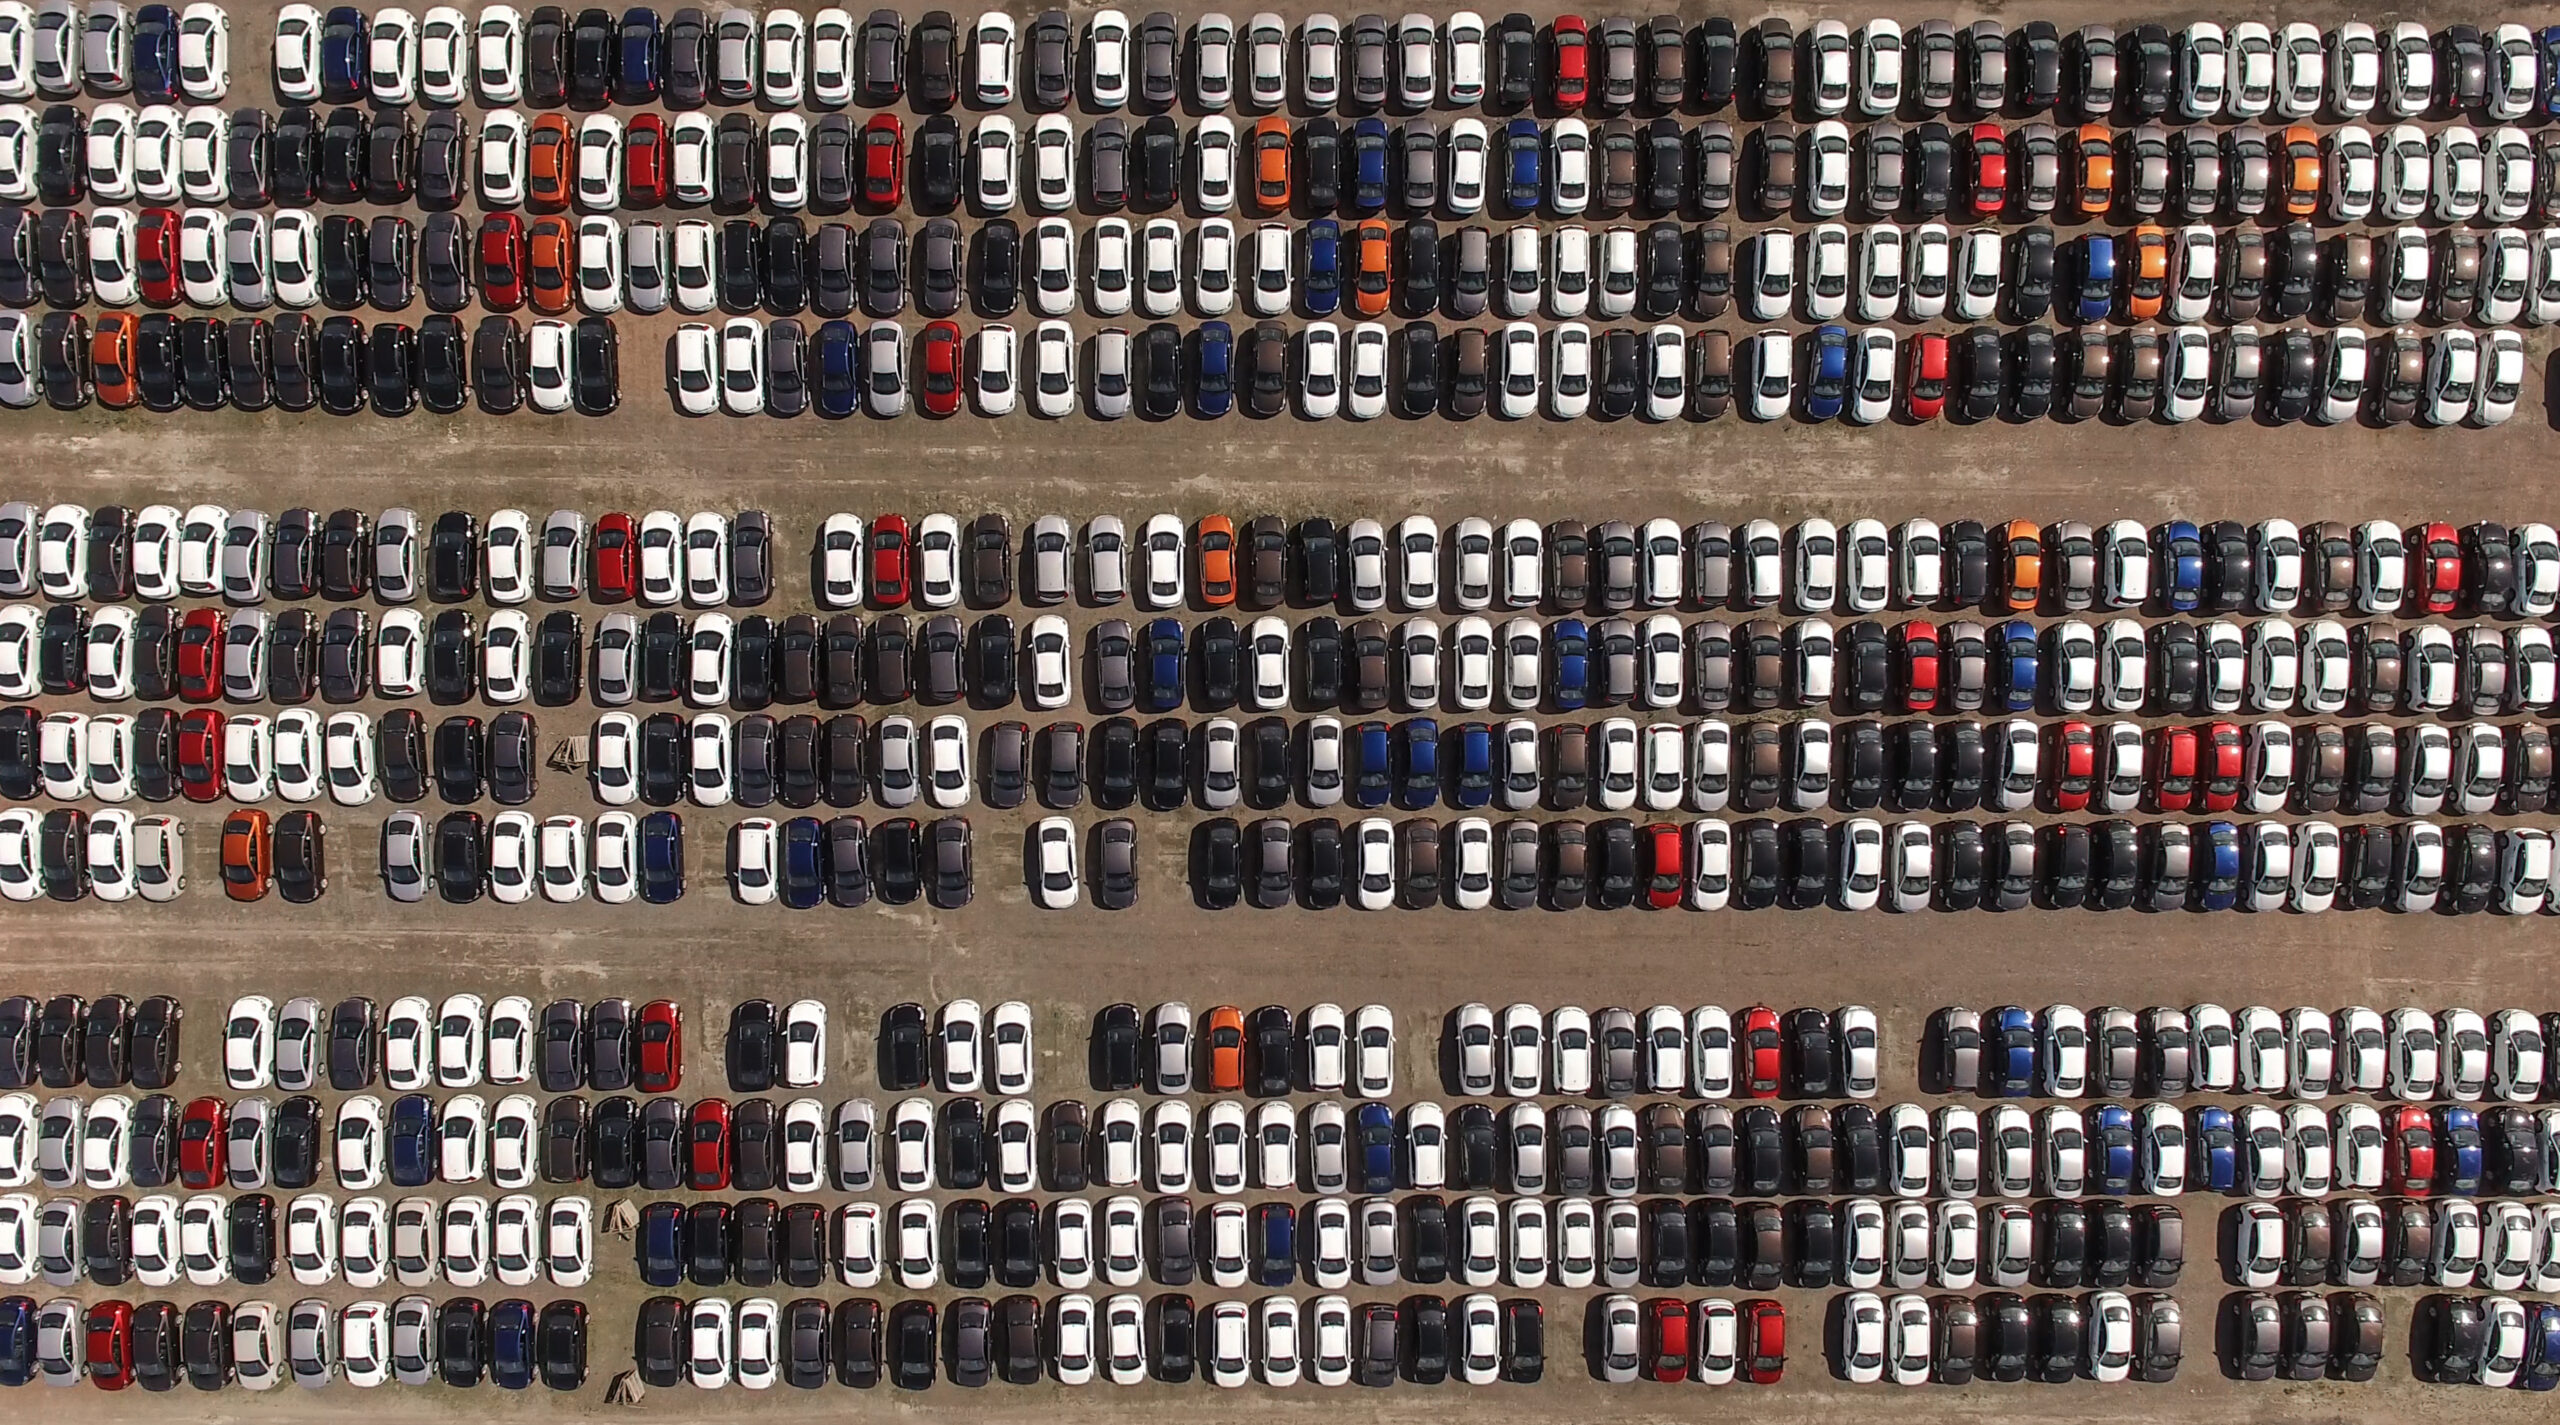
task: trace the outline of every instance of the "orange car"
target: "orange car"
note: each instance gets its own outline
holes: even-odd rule
[[[539,312],[550,314],[566,313],[571,303],[570,276],[574,260],[573,233],[567,218],[542,217],[530,226],[527,245],[527,275],[531,305]]]
[[[1241,1011],[1234,1006],[1220,1005],[1211,1009],[1208,1015],[1206,1037],[1208,1049],[1208,1087],[1214,1091],[1237,1091],[1242,1089],[1244,1028]]]
[[[134,384],[134,348],[139,319],[131,313],[111,311],[100,314],[91,345],[91,359],[96,397],[101,403],[112,408],[130,407],[137,401],[139,393]]]
[[[270,884],[269,821],[265,812],[251,807],[233,811],[224,821],[221,839],[221,873],[227,895],[234,901],[251,902],[264,898]]]
[[[1291,133],[1288,121],[1282,115],[1265,115],[1252,129],[1250,144],[1253,157],[1254,195],[1256,202],[1265,213],[1284,214],[1291,208]]]
[[[2315,212],[2323,185],[2323,164],[2317,135],[2309,126],[2295,125],[2287,128],[2282,136],[2285,153],[2286,212],[2294,216],[2310,216]]]
[[[2168,278],[2170,239],[2165,230],[2153,224],[2142,224],[2135,228],[2131,236],[2134,253],[2127,283],[2127,306],[2131,320],[2142,321],[2157,317],[2164,301]]]
[[[568,206],[570,177],[574,170],[574,138],[567,117],[555,111],[539,115],[531,126],[527,154],[527,196],[530,207],[558,209]]]
[[[1352,306],[1357,315],[1376,317],[1386,314],[1390,295],[1390,233],[1385,222],[1372,219],[1360,223],[1353,228]]]
[[[2077,136],[2080,170],[2078,205],[2083,214],[2103,215],[2111,204],[2115,179],[2115,148],[2112,132],[2103,125],[2091,124],[2079,128]]]
[[[2010,575],[2006,601],[2013,611],[2030,611],[2036,607],[2040,595],[2042,568],[2042,542],[2039,527],[2032,521],[2020,519],[2009,522],[2003,535]]]
[[[1211,605],[1223,607],[1232,604],[1236,596],[1236,531],[1231,521],[1227,516],[1212,514],[1199,519],[1195,536],[1199,562],[1199,579],[1202,598]]]

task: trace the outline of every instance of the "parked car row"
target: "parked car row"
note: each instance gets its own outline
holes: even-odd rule
[[[2100,1290],[2080,1296],[1991,1293],[1977,1298],[1851,1292],[1831,1310],[1837,1328],[1831,1363],[1836,1377],[1859,1385],[1887,1380],[1902,1386],[2033,1380],[2041,1383],[2173,1381],[2184,1356],[2184,1312],[2171,1295]],[[1730,1303],[1709,1300],[1688,1304],[1660,1299],[1646,1303],[1647,1355],[1625,1366],[1611,1355],[1612,1378],[1720,1382],[1732,1374],[1739,1316]],[[2358,1332],[2318,1351],[2297,1353],[2296,1361],[2316,1379],[2334,1370],[2337,1380],[2370,1381],[2380,1365],[2384,1336],[2380,1304],[2342,1294],[2339,1311],[2353,1316]]]
[[[1018,541],[1006,516],[837,514],[826,516],[812,541],[813,591],[823,608],[997,608],[1009,603],[1115,605],[1133,597],[1146,609],[1340,605],[1340,612],[1524,609],[1624,614],[1638,607],[1869,613],[1898,609],[2254,614],[2547,616],[2560,608],[2560,537],[2546,524],[2344,521],[2062,521],[1804,520],[1785,530],[1773,521],[1513,521],[1355,520],[1149,516],[1135,533],[1117,516],[1034,518]],[[0,504],[0,597],[109,602],[221,597],[230,604],[374,597],[385,603],[574,601],[761,607],[789,563],[773,520],[762,511],[584,515],[555,509],[539,525],[521,510],[446,511],[429,522],[412,509],[265,512],[212,505],[123,506]]]
[[[140,997],[111,992],[92,1001],[72,993],[40,998],[19,994],[0,998],[0,1090],[36,1087],[64,1088],[82,1085],[104,1089],[136,1088],[155,1090],[168,1088],[179,1072],[183,1004],[176,997],[164,995]]]
[[[2472,1296],[2446,1294],[2427,1298],[2413,1320],[2413,1333],[2426,1343],[2420,1350],[2421,1378],[2437,1384],[2473,1384],[2544,1391],[2560,1382],[2560,1302],[2520,1301],[2508,1295]],[[2242,1298],[2241,1319],[2249,1330],[2250,1353],[2243,1366],[2258,1368],[2266,1337],[2261,1293]]]
[[[2254,1202],[2231,1210],[2226,1221],[2227,1279],[2252,1288],[2316,1285],[2326,1280],[2349,1285],[2436,1286],[2550,1290],[2560,1279],[2560,1262],[2548,1247],[2549,1229],[2536,1207],[2511,1201],[2483,1203],[2459,1196],[2437,1200],[2351,1197],[2342,1200],[2292,1199],[2281,1204]]]
[[[559,1299],[538,1308],[528,1299],[451,1298],[439,1305],[420,1295],[338,1304],[315,1296],[293,1302],[200,1300],[186,1304],[57,1298],[39,1304],[27,1296],[0,1297],[0,1384],[74,1386],[85,1380],[101,1389],[172,1390],[180,1381],[207,1393],[231,1386],[262,1392],[285,1382],[318,1390],[342,1378],[353,1386],[442,1384],[467,1388],[486,1380],[503,1389],[527,1389],[538,1379],[553,1390],[575,1391],[586,1381],[588,1308],[578,1299]]]
[[[1651,909],[1892,909],[1900,912],[2045,909],[2317,912],[2391,905],[2445,914],[2535,915],[2551,909],[2548,832],[2468,826],[2360,834],[2354,867],[2343,860],[2344,836],[2331,823],[2153,823],[1901,822],[1744,819],[1638,825],[1624,818],[1535,822],[1364,818],[1347,828],[1329,816],[1294,824],[1274,816],[1244,826],[1220,816],[1192,828],[1190,878],[1199,908],[1225,911],[1247,897],[1260,909],[1402,908],[1619,909],[1640,903]]]
[[[441,1200],[402,1199],[396,1210],[379,1197],[352,1197],[342,1205],[325,1193],[302,1193],[285,1204],[280,1222],[275,1201],[262,1192],[235,1196],[150,1194],[133,1201],[118,1193],[38,1202],[31,1193],[0,1194],[0,1239],[12,1247],[8,1261],[0,1266],[0,1285],[24,1285],[39,1276],[53,1285],[170,1287],[182,1278],[194,1287],[275,1282],[280,1264],[299,1286],[328,1286],[343,1274],[351,1287],[378,1287],[396,1271],[402,1285],[428,1285],[440,1274],[452,1286],[469,1288],[497,1279],[502,1285],[584,1286],[592,1275],[596,1228],[592,1200],[579,1195],[542,1201],[520,1193],[491,1200],[470,1193]]]
[[[551,1094],[579,1090],[669,1092],[682,1085],[685,1017],[678,1002],[654,999],[636,1009],[621,997],[552,1000],[537,1012],[530,998],[509,993],[490,1001],[464,991],[436,1003],[421,995],[400,996],[379,1010],[371,997],[353,996],[326,1008],[316,997],[247,995],[234,1001],[224,1027],[224,1085],[235,1093],[275,1088],[299,1095],[326,1083],[339,1092],[368,1090],[376,1083],[399,1093],[434,1087],[453,1089],[534,1082]],[[814,1084],[823,1073],[824,1006],[802,1000],[776,1019],[751,1021],[742,1015],[732,1029],[741,1042],[773,1049],[777,1024],[793,1071]],[[810,1054],[810,1027],[820,1053]]]
[[[2549,1051],[2560,1020],[2509,1007],[2485,1016],[2464,1007],[2435,1013],[2410,1005],[2384,1013],[2358,1004],[2327,1013],[2315,1007],[2230,1009],[2208,1004],[2148,1008],[2049,1006],[2040,1011],[2012,1005],[1982,1011],[1952,1006],[1932,1016],[1930,1070],[1941,1092],[2076,1098],[2088,1093],[2176,1097],[2192,1092],[2256,1094],[2317,1100],[2338,1092],[2417,1103],[2444,1096],[2458,1102],[2560,1100],[2560,1062]]]
[[[1744,34],[1724,16],[1690,27],[1673,17],[1537,20],[1513,13],[1490,26],[1475,12],[1356,17],[1347,28],[1329,13],[1291,24],[1275,14],[1201,14],[1185,33],[1171,13],[1098,10],[1078,28],[1064,10],[1043,11],[1025,28],[1003,12],[987,11],[965,28],[939,9],[909,23],[895,10],[876,10],[857,28],[847,11],[743,10],[605,13],[489,6],[474,19],[453,8],[320,11],[297,4],[278,16],[275,88],[288,100],[391,105],[530,102],[546,105],[761,103],[766,107],[888,105],[909,97],[916,108],[1133,108],[1422,110],[1437,106],[1618,111],[1726,107],[1740,96],[1767,110],[1862,114],[2041,112],[2069,106],[2083,117],[2224,119],[2414,116],[2438,109],[2515,119],[2544,106],[2547,42],[2523,26],[2337,25],[2193,22],[2183,27],[2086,25],[2065,38],[2052,23],[1922,22],[1818,20],[1802,32],[1773,17]],[[48,49],[4,91],[15,97],[137,90],[168,98],[179,82],[128,71],[133,42],[114,39],[74,64],[67,48]],[[189,79],[188,94],[221,91]]]

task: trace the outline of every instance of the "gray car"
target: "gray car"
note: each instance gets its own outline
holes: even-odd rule
[[[279,1012],[273,1050],[275,1083],[279,1090],[298,1093],[310,1090],[319,1076],[327,1012],[318,998],[303,996],[288,1000]]]
[[[91,0],[87,6],[81,44],[81,74],[88,88],[102,93],[121,94],[132,90],[132,18],[120,0]]]
[[[256,509],[233,509],[228,516],[220,557],[220,589],[225,601],[241,604],[260,604],[266,598],[268,550],[268,515]]]
[[[381,869],[386,893],[395,901],[415,904],[423,899],[432,876],[428,823],[420,813],[403,810],[393,813],[384,823],[381,836]]]
[[[437,1334],[437,1313],[434,1303],[422,1294],[399,1297],[392,1305],[391,1362],[393,1377],[402,1385],[426,1385],[437,1377],[440,1365],[440,1352]]]
[[[373,592],[385,602],[407,603],[418,596],[417,562],[419,518],[415,511],[402,506],[385,509],[375,523],[373,541]]]
[[[1105,712],[1126,712],[1134,703],[1134,645],[1130,623],[1124,620],[1104,620],[1094,628],[1092,662],[1093,671],[1093,695],[1096,707]]]
[[[1611,1006],[1595,1016],[1595,1036],[1600,1084],[1605,1095],[1612,1098],[1627,1098],[1636,1091],[1639,1081],[1640,1038],[1637,1019],[1632,1011]]]
[[[755,98],[758,73],[759,32],[754,12],[738,8],[720,10],[713,31],[713,94],[719,99],[736,103]]]
[[[1044,605],[1058,604],[1068,597],[1071,585],[1072,529],[1064,518],[1054,515],[1037,518],[1026,533],[1027,566],[1024,593],[1028,602]]]

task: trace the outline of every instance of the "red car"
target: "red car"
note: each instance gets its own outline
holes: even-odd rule
[[[189,710],[181,716],[176,743],[177,770],[182,793],[189,801],[214,802],[222,796],[220,767],[225,718],[219,711],[199,708]]]
[[[517,309],[525,302],[524,274],[526,243],[524,224],[516,214],[501,212],[485,217],[480,228],[478,246],[480,299],[485,306],[501,311]]]
[[[2408,593],[2421,601],[2426,612],[2449,613],[2458,606],[2462,585],[2462,560],[2458,534],[2450,524],[2438,522],[2410,528],[2406,533]]]
[[[2199,741],[2193,728],[2173,726],[2156,731],[2151,755],[2154,808],[2163,812],[2194,810]]]
[[[190,1101],[184,1111],[178,1131],[177,1163],[180,1182],[189,1189],[200,1190],[215,1188],[223,1180],[228,1111],[226,1100],[208,1096]]]
[[[2096,775],[2096,746],[2093,728],[2086,721],[2065,721],[2054,732],[2054,747],[2052,755],[2054,802],[2057,810],[2068,812],[2084,811],[2087,807]]]
[[[2426,1109],[2406,1105],[2393,1113],[2388,1135],[2390,1143],[2386,1153],[2386,1190],[2414,1198],[2431,1196],[2436,1163],[2435,1131]]]
[[[867,120],[862,133],[862,196],[865,202],[882,209],[894,209],[901,202],[903,165],[903,129],[896,115],[880,112]]]
[[[1667,823],[1656,823],[1645,827],[1642,833],[1650,855],[1650,866],[1646,889],[1646,904],[1655,909],[1676,909],[1681,903],[1686,881],[1684,861],[1684,840],[1680,827]]]
[[[2215,722],[2202,733],[2203,755],[2201,771],[2203,809],[2209,811],[2229,811],[2235,807],[2240,793],[2243,773],[2243,743],[2241,731],[2235,724]]]
[[[1739,1312],[1743,1326],[1744,1375],[1754,1384],[1773,1384],[1781,1379],[1785,1363],[1786,1319],[1781,1304],[1765,1299],[1752,1299],[1741,1302]]]
[[[1933,710],[1938,703],[1940,675],[1938,631],[1933,623],[1917,619],[1905,621],[1895,629],[1894,641],[1901,669],[1902,696],[1907,710],[1917,712]]]
[[[1589,37],[1587,24],[1581,17],[1568,14],[1556,16],[1551,29],[1552,99],[1559,108],[1578,111],[1587,99],[1589,70]]]
[[[908,523],[902,515],[884,514],[873,519],[869,535],[871,600],[884,607],[904,606],[909,598],[909,568],[911,549]]]
[[[923,331],[919,396],[922,407],[928,414],[945,417],[953,415],[959,407],[962,378],[962,334],[956,324],[946,319],[927,324]]]
[[[213,702],[220,696],[225,623],[220,609],[199,608],[187,611],[180,622],[176,659],[178,694],[184,701],[199,703]]]
[[[1949,352],[1946,337],[1940,334],[1920,334],[1904,343],[1904,387],[1909,414],[1914,421],[1937,420],[1943,412],[1949,379]]]
[[[1651,1345],[1649,1367],[1651,1378],[1659,1382],[1678,1383],[1687,1379],[1690,1355],[1690,1318],[1687,1304],[1674,1298],[1648,1298],[1643,1307],[1647,1335]]]
[[[730,1185],[730,1136],[733,1116],[726,1100],[711,1098],[698,1101],[693,1105],[688,1118],[687,1185],[693,1191],[722,1191]]]
[[[149,208],[139,215],[136,236],[136,274],[144,302],[156,307],[176,306],[181,296],[176,243],[181,229],[181,217],[174,211],[162,208]]]
[[[86,1318],[86,1367],[91,1383],[101,1390],[120,1391],[132,1383],[132,1328],[133,1308],[129,1302],[111,1299],[90,1304]]]
[[[1974,190],[1972,205],[1976,214],[1987,216],[2000,214],[2005,205],[2007,178],[2007,159],[2005,133],[1996,123],[1978,123],[1971,129],[1970,142],[1974,174]]]
[[[1753,1006],[1742,1012],[1737,1037],[1743,1049],[1742,1073],[1746,1097],[1767,1098],[1776,1096],[1780,1087],[1780,1042],[1778,1018],[1774,1010],[1764,1006]]]
[[[633,597],[635,586],[636,524],[627,513],[616,511],[603,514],[596,523],[592,537],[596,597],[600,600],[626,600]]]
[[[639,1091],[649,1093],[667,1093],[676,1091],[682,1083],[683,1038],[681,1009],[671,1001],[657,1000],[646,1004],[640,1012],[637,1036],[638,1058],[635,1082]]]
[[[624,184],[629,199],[635,203],[664,201],[668,188],[668,143],[665,119],[656,112],[643,112],[632,117],[627,127],[624,142]]]

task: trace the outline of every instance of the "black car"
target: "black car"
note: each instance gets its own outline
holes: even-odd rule
[[[579,319],[573,334],[574,405],[580,414],[599,416],[611,413],[619,405],[618,334],[610,318],[592,316]]]

